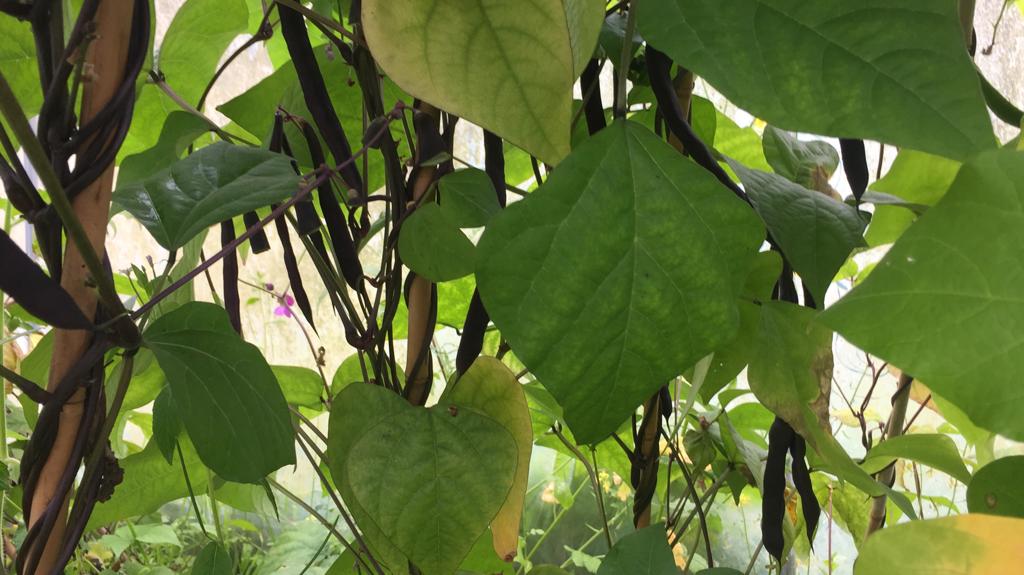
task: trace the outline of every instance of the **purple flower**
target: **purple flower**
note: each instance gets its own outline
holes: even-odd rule
[[[275,316],[288,317],[292,317],[293,314],[290,308],[295,304],[294,298],[290,294],[286,294],[278,299],[279,304],[274,311]]]

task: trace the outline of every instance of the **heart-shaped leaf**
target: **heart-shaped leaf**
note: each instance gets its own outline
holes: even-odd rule
[[[833,136],[876,140],[959,159],[996,145],[977,75],[965,46],[955,3],[930,0],[892,0],[866,3],[843,0],[729,0],[650,0],[639,3],[638,27],[646,40],[704,79],[743,109],[783,129]]]
[[[524,6],[515,2],[484,2],[477,0],[364,0],[362,7],[363,27],[369,46],[385,73],[407,92],[496,133],[550,164],[556,164],[569,153],[572,112],[572,85],[594,50],[604,16],[604,4],[590,0],[548,0]]]
[[[881,357],[926,383],[929,388],[963,410],[973,423],[1016,440],[1024,440],[1024,397],[1019,390],[1024,373],[1021,351],[1024,344],[1024,299],[1020,284],[1024,268],[1024,152],[1002,150],[984,153],[964,164],[946,195],[905,232],[865,281],[822,314],[821,320],[865,351]]]
[[[610,433],[660,387],[732,337],[740,323],[736,305],[749,265],[765,235],[755,213],[700,167],[638,124],[618,121],[586,141],[553,172],[541,188],[493,218],[478,246],[477,282],[486,308],[520,359],[559,402],[578,442],[595,444]]]
[[[520,525],[525,499],[533,441],[533,433],[528,403],[522,386],[508,367],[494,357],[480,356],[459,379],[448,399],[459,406],[470,407],[490,417],[506,428],[516,441],[518,455],[518,462],[513,483],[505,502],[491,523],[494,552],[504,561],[512,562],[518,549]]]
[[[113,194],[113,201],[134,216],[151,234],[160,245],[169,250],[181,248],[193,237],[210,226],[252,210],[285,200],[298,190],[298,180],[286,156],[267,151],[220,142],[204,148],[147,179],[120,188]]]
[[[429,409],[412,406],[398,395],[378,386],[355,384],[347,387],[334,398],[330,420],[328,454],[333,478],[371,544],[394,562],[395,551],[406,557],[426,575],[447,575],[453,573],[506,501],[518,465],[517,442],[504,426],[476,410],[445,401]]]
[[[166,377],[177,416],[193,441],[202,461],[222,478],[243,483],[256,483],[272,471],[295,462],[292,424],[287,404],[272,370],[257,348],[241,339],[231,326],[226,311],[220,307],[206,302],[190,302],[162,316],[145,330],[144,342],[153,352]]]

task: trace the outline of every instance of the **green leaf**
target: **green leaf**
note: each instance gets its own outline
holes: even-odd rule
[[[155,545],[171,545],[181,547],[181,543],[172,527],[168,525],[158,524],[146,524],[142,525],[136,525],[133,527],[135,540],[139,542]]]
[[[464,324],[476,285],[475,278],[472,274],[456,280],[437,284],[438,300],[437,323],[461,330]]]
[[[254,209],[285,200],[298,191],[298,180],[286,156],[263,150],[217,143],[202,149],[149,178],[120,188],[114,193],[113,201],[134,216],[152,235],[160,245],[169,250],[181,248],[193,237],[212,225]]]
[[[271,472],[295,461],[292,426],[286,402],[272,370],[257,347],[244,341],[234,332],[224,309],[210,303],[192,302],[172,311],[151,324],[144,334],[144,341],[153,351],[167,378],[178,415],[204,463],[224,479],[245,483],[256,483]]]
[[[595,444],[610,433],[656,390],[733,336],[740,323],[735,301],[764,232],[753,212],[704,170],[637,124],[619,121],[583,143],[534,194],[510,206],[491,221],[480,242],[477,281],[484,304],[517,356],[557,399],[578,442]]]
[[[651,0],[640,5],[637,24],[644,38],[711,84],[736,105],[783,129],[833,136],[870,139],[959,159],[996,145],[975,70],[964,46],[956,3],[927,0],[897,0],[868,4],[838,0],[821,0],[811,3],[788,0],[738,0],[726,3],[715,0]]]
[[[440,206],[431,201],[420,206],[407,217],[400,228],[398,247],[403,263],[416,273],[434,282],[442,282],[456,279],[472,273],[474,268],[476,256],[476,248],[473,244],[447,216]]]
[[[323,382],[317,371],[305,367],[293,366],[273,365],[271,368],[283,393],[285,400],[290,404],[309,408],[322,410],[324,406],[322,399],[324,388]]]
[[[967,497],[968,510],[972,513],[983,513],[1013,517],[1024,518],[1024,496],[1020,489],[1020,482],[1024,474],[1024,455],[1016,455],[995,460],[978,470],[968,484]]]
[[[942,434],[912,434],[893,437],[882,442],[871,448],[862,466],[869,473],[873,474],[883,469],[897,459],[908,459],[946,473],[965,484],[971,482],[971,475],[964,464],[956,445],[950,437]]]
[[[794,183],[778,175],[749,169],[732,161],[731,166],[739,176],[757,212],[761,215],[773,237],[817,302],[824,302],[828,286],[853,249],[865,245],[862,234],[866,223],[853,207]]]
[[[1018,571],[1024,560],[1024,546],[1019,544],[1024,538],[1024,519],[970,514],[899,524],[880,530],[867,539],[854,566],[854,575],[890,575],[896,565],[901,573],[941,573],[945,575],[973,575],[985,573],[1012,573]]]
[[[98,503],[89,520],[87,531],[128,518],[152,513],[166,503],[188,496],[188,488],[182,472],[182,461],[175,450],[173,464],[165,460],[155,442],[151,441],[142,451],[120,460],[119,464],[124,472],[124,479],[116,488],[111,499]],[[208,477],[191,443],[184,437],[180,443],[185,466],[190,472],[191,486],[196,493],[205,492]]]
[[[472,228],[485,226],[492,216],[501,210],[493,184],[485,172],[473,167],[452,172],[442,177],[438,182],[441,200],[441,209],[452,223],[461,228]]]
[[[188,0],[175,12],[174,17],[166,31],[156,58],[156,67],[176,93],[190,104],[196,105],[205,87],[215,72],[222,55],[235,37],[246,31],[249,12],[244,0]]]
[[[788,423],[804,437],[809,435],[808,427],[819,426],[805,424],[804,412],[814,402],[818,403],[814,416],[821,420],[827,420],[827,401],[821,406],[820,399],[826,399],[831,381],[832,360],[831,347],[831,332],[812,322],[815,312],[810,309],[783,302],[773,301],[760,305],[760,323],[748,371],[748,379],[751,389],[762,404]]]
[[[179,159],[184,151],[200,136],[210,130],[210,126],[200,116],[184,111],[174,111],[169,114],[164,122],[159,138],[154,146],[142,152],[125,157],[120,163],[117,178],[118,187],[122,187],[129,183],[140,181],[169,166]]]
[[[864,282],[823,313],[820,320],[866,352],[879,356],[918,378],[935,392],[959,407],[975,424],[1017,440],[1024,440],[1024,397],[1018,389],[1024,377],[1024,364],[1020,360],[1024,334],[1024,300],[1019,282],[1024,268],[1020,255],[1024,250],[1024,152],[1001,150],[982,154],[964,165],[946,196],[903,235]]]
[[[408,0],[366,0],[362,7],[363,28],[372,53],[388,76],[409,93],[495,133],[550,164],[557,164],[569,153],[572,112],[572,85],[593,53],[604,17],[604,5],[590,0],[567,0],[531,4],[527,10],[517,3],[452,2]]]
[[[765,156],[775,173],[810,190],[820,190],[821,183],[826,183],[838,167],[840,160],[839,153],[828,143],[820,140],[803,141],[785,131],[769,125],[765,127],[762,142]]]
[[[165,386],[154,402],[153,409],[153,427],[152,440],[157,446],[167,462],[172,464],[176,446],[177,440],[181,430],[181,422],[174,403],[169,386]]]
[[[664,528],[660,525],[655,525],[632,532],[618,540],[608,552],[597,571],[597,575],[677,575],[679,571],[675,564]]]
[[[218,542],[211,540],[202,550],[196,558],[191,571],[191,575],[231,575],[233,572],[233,561],[228,551]]]
[[[812,309],[774,300],[761,305],[761,323],[748,370],[748,379],[751,389],[762,404],[791,425],[829,466],[830,471],[870,495],[887,495],[909,516],[915,516],[914,509],[907,498],[875,481],[852,460],[835,438],[824,430],[828,421],[828,392],[831,387],[833,361],[831,347],[832,333],[813,321],[816,313]]]
[[[461,407],[469,407],[489,417],[504,427],[514,439],[517,449],[517,464],[513,482],[505,502],[491,522],[491,527],[494,551],[498,557],[509,563],[515,558],[519,542],[520,526],[525,499],[533,444],[533,434],[529,409],[523,388],[510,369],[499,360],[488,356],[480,356],[458,380],[448,399]]]
[[[42,90],[40,86],[34,39],[30,24],[5,15],[0,20],[0,69],[27,117],[31,117],[37,114],[43,98]],[[6,129],[6,122],[2,125]]]
[[[886,175],[871,185],[871,190],[893,195],[906,201],[925,206],[933,206],[941,199],[953,182],[960,167],[960,163],[940,157],[910,150],[901,150]],[[895,242],[915,220],[915,214],[905,209],[891,206],[877,206],[866,234],[866,239],[869,245],[874,246]]]
[[[412,406],[401,397],[379,386],[359,384],[346,387],[333,401],[330,420],[328,450],[331,473],[344,498],[372,547],[387,549],[402,553],[426,575],[453,573],[505,501],[511,487],[518,461],[516,441],[501,424],[474,409],[444,402],[428,409]]]

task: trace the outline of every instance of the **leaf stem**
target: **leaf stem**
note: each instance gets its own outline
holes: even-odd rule
[[[633,40],[636,24],[636,10],[639,0],[631,0],[629,4],[617,76],[616,75],[617,85],[615,107],[615,118],[625,118],[628,98],[626,94],[628,71],[633,57]]]

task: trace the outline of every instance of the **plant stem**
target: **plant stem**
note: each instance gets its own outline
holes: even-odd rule
[[[886,429],[885,440],[899,436],[903,433],[904,424],[913,378],[903,373],[899,379],[898,387],[892,398],[892,409]],[[869,536],[883,526],[886,516],[886,504],[887,498],[884,494],[874,498],[869,518],[866,536]],[[894,482],[897,460],[888,467],[880,472],[877,479],[884,485],[891,486]]]
[[[639,0],[631,0],[629,5],[618,69],[615,108],[615,118],[625,118],[628,99],[626,93],[628,72],[633,54],[633,39],[636,23],[636,10]]]
[[[610,550],[613,545],[604,504],[601,487],[595,469],[580,450],[567,439],[556,426],[551,429],[556,436],[583,464],[589,476],[602,521],[607,545]]]
[[[556,515],[540,537],[526,554],[516,575],[522,573],[529,561],[554,529],[558,525],[572,506],[563,506]],[[586,485],[586,483],[582,483],[572,494],[574,500],[577,495]]]

